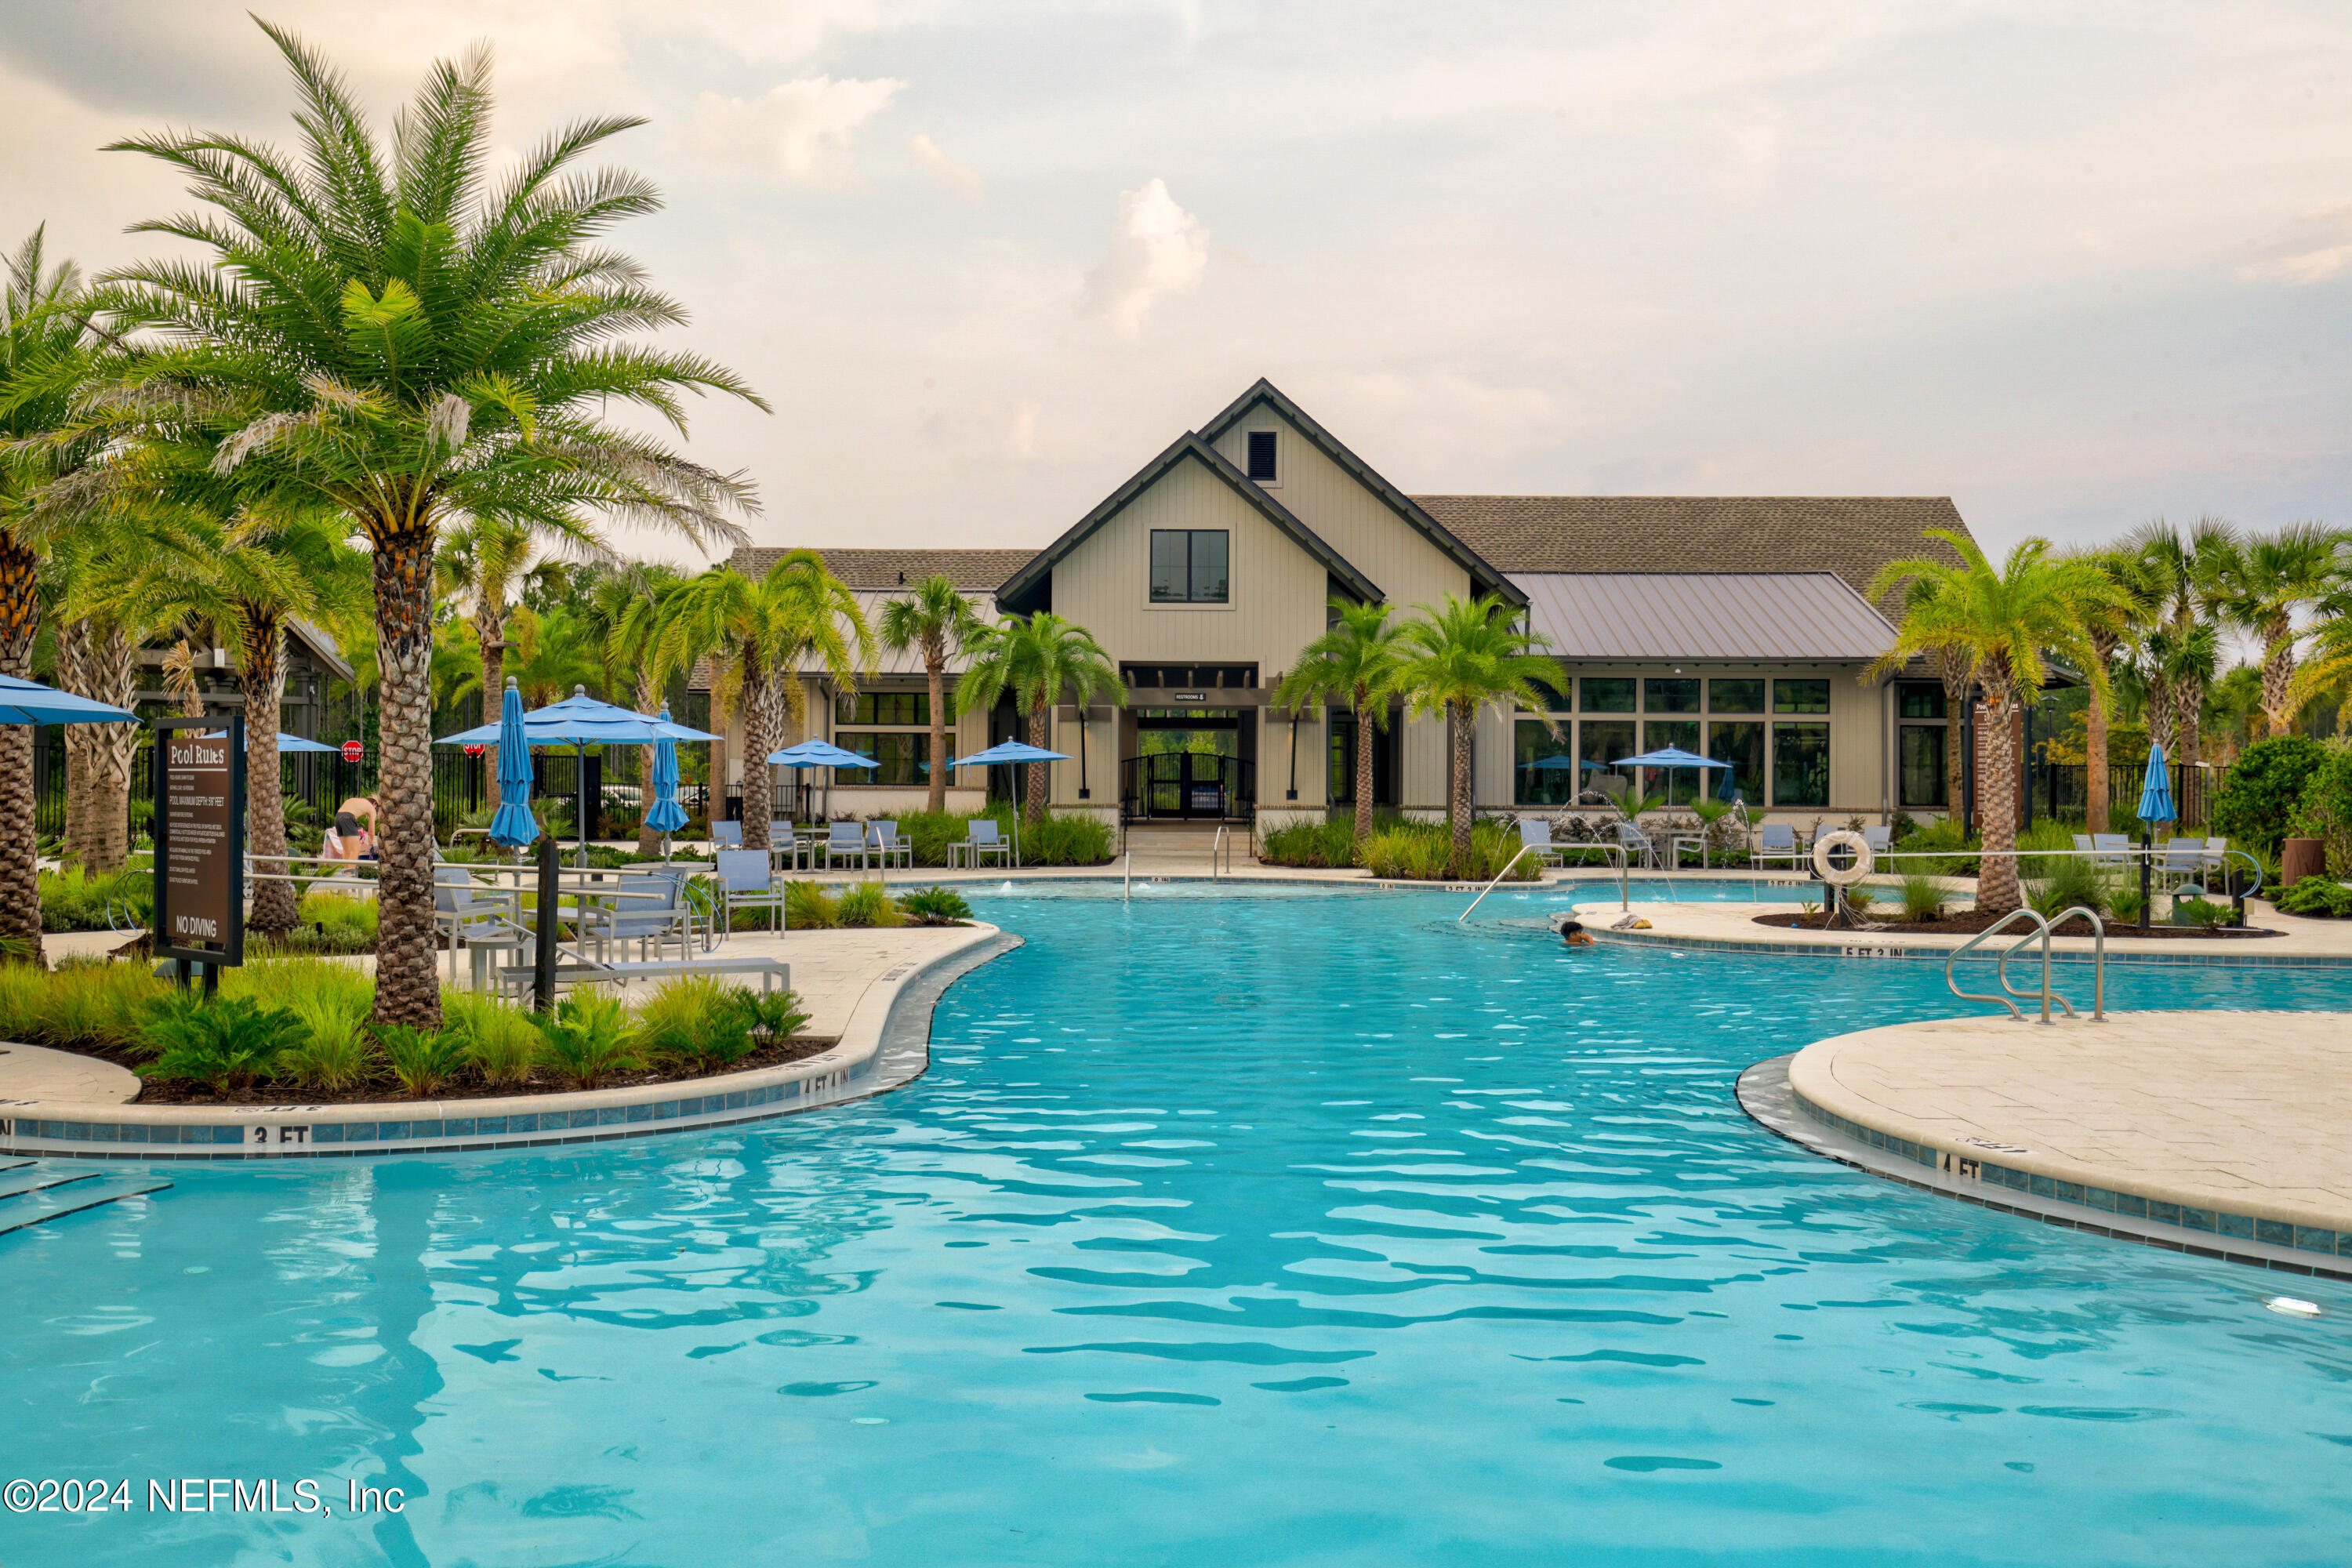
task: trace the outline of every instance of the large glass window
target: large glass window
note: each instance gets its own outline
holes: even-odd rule
[[[1830,681],[1823,679],[1777,679],[1773,681],[1773,712],[1780,714],[1827,714],[1830,710]]]
[[[1699,797],[1706,785],[1701,775],[1709,771],[1696,767],[1644,768],[1643,791],[1661,795],[1672,805],[1687,805]],[[1700,739],[1700,723],[1696,721],[1651,721],[1643,724],[1643,752],[1672,748],[1697,754]]]
[[[1220,530],[1153,530],[1150,534],[1150,599],[1153,604],[1223,604],[1228,602],[1228,531]]]
[[[1765,711],[1765,682],[1761,678],[1714,679],[1709,683],[1709,698],[1710,710],[1717,713],[1761,713]]]
[[[1945,719],[1948,713],[1946,694],[1941,686],[1923,683],[1905,683],[1898,687],[1898,717],[1905,719]]]
[[[1775,722],[1772,726],[1772,804],[1777,807],[1825,807],[1829,803],[1829,724],[1809,722]],[[1791,683],[1776,682],[1776,687]]]
[[[1701,710],[1701,681],[1696,678],[1650,678],[1645,680],[1645,710],[1654,713],[1696,713]]]
[[[1732,764],[1727,771],[1711,771],[1711,786],[1717,798],[1728,800],[1735,795],[1757,805],[1764,802],[1764,724],[1759,721],[1709,721],[1708,757]]]
[[[1633,712],[1636,705],[1636,681],[1632,678],[1584,678],[1580,681],[1582,712]]]
[[[1569,692],[1568,682],[1563,679],[1558,685],[1539,680],[1531,682],[1544,705],[1540,710],[1547,713],[1567,713],[1573,710]]]
[[[1588,784],[1613,774],[1621,776],[1637,770],[1618,770],[1612,765],[1617,759],[1635,754],[1636,726],[1633,721],[1587,721],[1578,724],[1579,763],[1598,765],[1579,767],[1580,779]]]
[[[1579,789],[1579,769],[1574,766],[1570,726],[1563,724],[1558,737],[1549,732],[1540,721],[1522,719],[1515,723],[1515,803],[1524,805],[1564,805],[1573,803]],[[1543,768],[1532,765],[1539,762],[1547,763]]]
[[[929,722],[928,694],[923,692],[845,692],[836,696],[835,719],[837,725],[926,725]]]
[[[1943,809],[1949,806],[1945,752],[1948,733],[1944,726],[1906,725],[1898,729],[1899,803],[1902,806]]]
[[[929,735],[925,731],[835,731],[835,743],[875,758],[878,766],[871,769],[843,768],[834,773],[835,781],[844,784],[877,784],[923,787],[929,784]],[[954,736],[949,736],[949,766],[953,767]]]

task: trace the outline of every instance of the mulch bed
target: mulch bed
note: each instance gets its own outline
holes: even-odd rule
[[[2108,941],[2154,939],[2254,939],[2284,935],[2282,931],[2265,928],[2227,928],[2212,931],[2154,923],[2147,931],[2110,921],[2105,929]],[[1882,923],[1887,931],[1902,933],[1973,935],[1993,925],[2000,916],[1969,910],[1930,921],[1916,921],[1901,918],[1899,913],[1885,918]],[[1753,917],[1753,923],[1779,929],[1819,931],[1827,934],[1853,935],[1857,932],[1851,927],[1824,927],[1822,914],[1776,913]],[[2088,921],[2078,917],[2052,928],[2053,936],[2091,937],[2096,934]],[[2028,921],[2011,926],[2010,930],[2021,935],[2035,930]]]
[[[256,1085],[239,1093],[221,1096],[191,1080],[149,1079],[132,1103],[204,1107],[246,1107],[295,1104],[318,1105],[399,1102],[408,1098],[389,1074],[341,1091],[280,1082]],[[693,1081],[723,1075],[785,1065],[819,1054],[838,1042],[835,1037],[797,1036],[784,1041],[764,1045],[733,1064],[700,1071],[644,1072],[610,1077],[600,1081],[599,1089]],[[540,1077],[522,1085],[491,1087],[468,1071],[453,1078],[435,1098],[440,1100],[489,1098],[572,1092],[569,1085]],[[134,1071],[140,1063],[120,1051],[92,1049],[79,1051]]]

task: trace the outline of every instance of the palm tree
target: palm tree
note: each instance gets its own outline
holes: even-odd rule
[[[2159,519],[2128,535],[2124,545],[2137,554],[2157,612],[2142,643],[2150,678],[2150,734],[2172,739],[2167,752],[2186,765],[2200,761],[2200,719],[2206,686],[2214,678],[2219,649],[2217,621],[2232,577],[2239,574],[2240,542],[2230,523],[2210,517],[2201,520],[2185,534]]]
[[[2120,597],[2087,607],[2084,627],[2095,662],[2113,679],[2117,656],[2155,614],[2158,592],[2141,553],[2113,548],[2081,552],[2077,557],[2108,578]],[[2109,784],[2109,733],[2113,717],[2114,693],[2107,686],[2090,689],[2085,716],[2086,826],[2091,833],[2105,833],[2110,826],[2112,805]]]
[[[471,599],[470,621],[480,663],[479,679],[469,688],[484,694],[480,722],[497,721],[489,708],[500,701],[504,688],[504,654],[510,646],[509,622],[518,600],[537,572],[543,574],[552,563],[538,558],[549,535],[585,555],[610,554],[602,538],[576,519],[566,516],[546,521],[496,514],[462,522],[443,536],[436,553],[436,584],[442,594]],[[497,777],[497,744],[491,742],[483,748],[483,777]]]
[[[720,565],[682,584],[664,601],[659,655],[669,668],[689,668],[703,657],[737,666],[743,722],[742,805],[745,847],[767,847],[772,810],[772,772],[768,761],[787,714],[797,726],[806,718],[800,666],[813,655],[840,688],[854,687],[858,668],[872,664],[872,636],[853,593],[834,577],[816,551],[798,549],[786,552],[758,580]]]
[[[366,595],[367,563],[346,543],[349,530],[338,515],[320,508],[284,516],[210,514],[203,506],[166,504],[109,531],[114,545],[101,561],[93,560],[68,598],[68,613],[116,620],[138,614],[207,626],[233,647],[247,728],[247,827],[248,853],[265,859],[288,853],[282,770],[278,742],[286,674],[284,651],[287,619],[351,612]],[[299,924],[298,903],[291,881],[271,874],[254,882],[250,924],[262,932],[283,934]],[[173,453],[152,446],[127,455],[133,469],[166,474]],[[174,489],[164,477],[156,493],[169,497]]]
[[[128,812],[131,769],[142,731],[140,726],[118,723],[63,725],[68,773],[64,857],[95,872],[120,870],[130,852]],[[52,644],[56,684],[74,694],[127,710],[135,702],[139,684],[141,644],[169,623],[144,605],[125,602],[88,614],[59,614]],[[49,561],[62,593],[110,562],[113,546],[104,529],[82,529],[55,542]]]
[[[2298,708],[2291,702],[2295,660],[2295,612],[2322,602],[2346,584],[2347,535],[2316,523],[2298,523],[2245,540],[2228,561],[2218,595],[2226,620],[2262,641],[2261,695],[2269,734],[2287,734]]]
[[[1416,714],[1442,714],[1446,722],[1451,758],[1448,813],[1455,875],[1468,876],[1472,866],[1471,828],[1474,807],[1472,754],[1477,710],[1490,705],[1507,714],[1515,707],[1540,715],[1553,704],[1541,696],[1538,685],[1559,681],[1559,663],[1534,651],[1550,646],[1521,620],[1524,612],[1494,594],[1465,601],[1449,594],[1442,606],[1416,605],[1423,617],[1400,628],[1402,659],[1395,679]],[[1558,725],[1547,717],[1541,721],[1557,736]]]
[[[681,580],[677,570],[663,563],[632,561],[598,574],[589,586],[585,620],[601,645],[607,692],[621,691],[625,674],[635,681],[629,707],[640,713],[654,714],[672,671],[661,657],[659,631],[661,609],[665,597]],[[641,820],[638,834],[638,853],[649,856],[659,852],[660,834],[644,825],[641,816],[652,807],[653,746],[639,746],[638,780]]]
[[[0,283],[0,674],[29,679],[40,620],[39,570],[42,555],[76,512],[71,482],[100,448],[101,438],[83,428],[76,406],[105,342],[91,322],[79,271],[69,260],[46,263],[44,229],[37,227],[6,261]],[[43,962],[36,842],[36,802],[31,726],[0,725],[0,945],[10,960]]]
[[[2117,587],[2091,563],[2057,554],[2046,540],[2026,539],[1996,569],[1965,531],[1930,529],[1926,536],[1949,544],[1960,559],[1915,558],[1889,563],[1874,581],[1869,596],[1878,600],[1906,577],[1917,577],[1927,588],[1911,597],[1893,644],[1872,668],[1873,678],[1890,673],[1915,653],[1949,647],[1968,649],[1972,682],[1984,692],[1986,773],[1976,795],[1984,854],[1977,898],[1979,910],[2004,913],[2020,906],[2021,892],[2015,853],[2021,762],[2012,724],[2021,706],[2039,698],[2052,658],[2079,667],[2095,690],[2105,689],[2108,677],[2095,657],[2084,620],[2123,599]]]
[[[972,658],[956,690],[958,717],[976,710],[986,712],[1008,691],[1027,720],[1030,745],[1045,748],[1050,709],[1066,696],[1083,709],[1100,696],[1123,706],[1128,693],[1108,654],[1088,630],[1047,610],[1025,616],[1007,616],[996,626],[982,628],[967,646]],[[1046,811],[1046,764],[1032,763],[1028,773],[1026,811],[1032,824],[1044,822]]]
[[[949,658],[963,653],[986,628],[968,600],[947,575],[934,574],[916,584],[911,594],[885,603],[877,627],[880,641],[895,651],[919,649],[927,673],[930,730],[928,812],[944,813],[948,775],[946,740],[947,718],[944,675]]]
[[[1302,648],[1296,664],[1277,689],[1276,700],[1291,709],[1323,704],[1335,698],[1347,701],[1356,720],[1354,838],[1359,845],[1371,831],[1373,805],[1373,733],[1387,721],[1389,701],[1398,689],[1406,651],[1402,629],[1389,621],[1392,607],[1385,603],[1361,604],[1337,595],[1328,602],[1334,617],[1323,635]]]
[[[295,78],[304,138],[297,155],[236,135],[161,132],[116,143],[183,169],[206,211],[142,226],[210,251],[209,260],[150,262],[117,273],[105,303],[123,327],[144,335],[125,379],[129,395],[156,420],[201,424],[224,435],[218,468],[238,476],[253,504],[327,505],[343,513],[373,552],[380,679],[381,913],[375,1015],[380,1023],[432,1026],[440,1018],[434,942],[430,672],[435,542],[446,524],[496,516],[559,529],[587,510],[674,529],[699,546],[741,539],[734,518],[755,509],[748,482],[694,465],[655,440],[606,422],[608,401],[647,406],[682,431],[681,395],[716,391],[760,402],[734,374],[709,360],[615,339],[683,321],[681,308],[649,287],[635,262],[596,243],[614,224],[658,205],[653,187],[625,171],[577,172],[580,158],[640,121],[586,119],[544,139],[492,187],[488,53],[436,64],[387,142],[377,137],[341,75],[288,32],[262,24]]]

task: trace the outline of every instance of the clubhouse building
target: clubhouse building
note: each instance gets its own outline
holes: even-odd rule
[[[1181,435],[1043,550],[822,550],[868,614],[929,574],[947,574],[986,616],[1049,609],[1089,629],[1109,652],[1129,690],[1127,705],[1057,706],[1046,743],[1072,759],[1051,766],[1052,807],[1149,820],[1281,821],[1352,806],[1356,747],[1372,747],[1375,804],[1419,816],[1444,813],[1444,722],[1402,714],[1363,734],[1345,707],[1291,710],[1275,700],[1283,675],[1326,626],[1331,597],[1391,602],[1401,616],[1445,597],[1494,594],[1523,608],[1559,664],[1544,715],[1479,713],[1475,742],[1475,800],[1483,812],[1557,813],[1620,759],[1670,745],[1722,761],[1727,771],[1654,773],[1644,784],[1676,800],[1738,792],[1756,816],[1801,820],[1944,812],[1948,731],[1942,686],[1918,665],[1884,679],[1865,675],[1892,642],[1891,608],[1865,596],[1885,563],[1937,550],[1922,531],[1965,527],[1948,498],[1637,498],[1405,494],[1263,379],[1197,430]],[[835,774],[825,805],[834,816],[884,816],[921,807],[930,763],[926,679],[919,654],[886,652],[852,690],[804,670],[809,732],[877,759],[877,768]],[[1008,702],[950,723],[950,751],[964,756],[1027,730]],[[951,776],[950,806],[969,811],[1015,784],[961,768]],[[719,774],[740,787],[740,729],[730,729]],[[739,550],[733,568],[760,574],[781,551]]]

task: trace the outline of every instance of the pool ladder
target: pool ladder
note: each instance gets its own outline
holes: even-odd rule
[[[32,1160],[0,1161],[0,1236],[129,1197],[167,1189],[173,1184],[163,1181],[108,1180],[103,1171],[64,1174],[39,1168]],[[53,1197],[43,1195],[68,1187],[80,1189]],[[101,1183],[98,1187],[82,1187],[87,1183]],[[14,1174],[30,1170],[29,1177]]]
[[[2051,1007],[2053,1002],[2071,1018],[2078,1016],[2071,1002],[2052,988],[2051,930],[2078,913],[2089,918],[2095,931],[2094,966],[2095,995],[2091,1021],[2104,1021],[2105,923],[2096,910],[2079,905],[2063,911],[2053,921],[2029,908],[2016,909],[1948,954],[1944,975],[1948,988],[1961,1000],[1996,1003],[2005,1007],[2013,1018],[2022,1021],[2024,1016],[2012,998],[2039,999],[2041,1025],[2052,1024]],[[2032,921],[2039,930],[2026,931],[2000,952],[1995,972],[2000,994],[1972,994],[1961,990],[1955,977],[1956,964],[1969,952],[2019,921]],[[2038,990],[2021,990],[2007,982],[2007,963],[2039,935],[2041,946],[2041,983]]]

